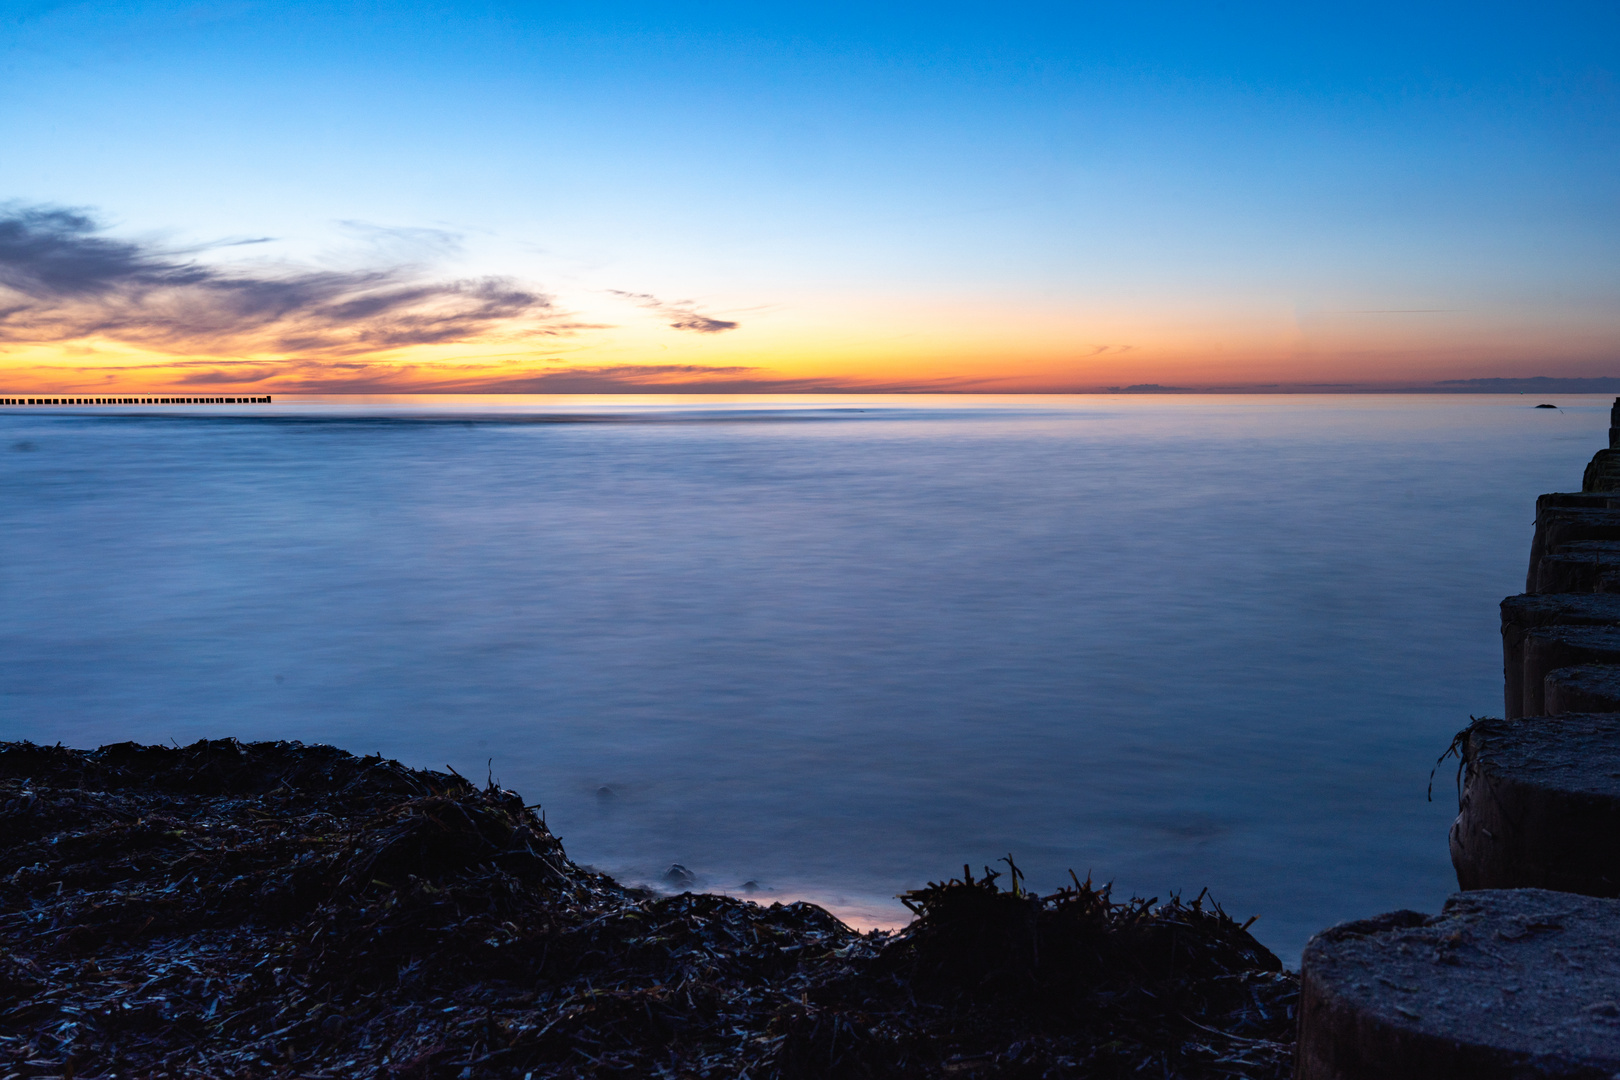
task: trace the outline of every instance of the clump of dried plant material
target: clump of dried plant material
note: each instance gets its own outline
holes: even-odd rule
[[[1290,1072],[1296,980],[1214,904],[1114,900],[1086,881],[1044,897],[1030,893],[1008,858],[1009,890],[989,870],[906,894],[917,920],[899,933],[857,933],[810,903],[761,905],[718,895],[654,895],[576,865],[521,797],[499,787],[322,746],[218,740],[171,748],[118,744],[91,751],[0,742],[0,1076],[249,1078],[714,1077],[1284,1077]]]

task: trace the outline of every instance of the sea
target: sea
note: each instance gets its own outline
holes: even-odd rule
[[[1609,398],[1470,395],[837,396],[279,397],[270,405],[21,407],[0,409],[0,738],[79,746],[224,738],[325,743],[502,784],[537,804],[573,859],[637,884],[724,892],[765,903],[809,898],[861,928],[903,926],[902,891],[1012,859],[1034,889],[1112,881],[1116,897],[1211,896],[1292,966],[1312,932],[1398,907],[1434,911],[1455,887],[1445,835],[1456,808],[1455,762],[1435,763],[1471,716],[1501,714],[1502,676],[1497,601],[1522,590],[1538,492],[1578,489],[1583,465],[1606,441]]]

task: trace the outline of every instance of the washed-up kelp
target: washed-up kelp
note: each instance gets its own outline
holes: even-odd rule
[[[500,787],[321,746],[215,740],[177,749],[120,744],[89,751],[0,742],[0,1076],[249,1078],[720,1077],[1287,1076],[1291,1062],[1296,979],[1215,904],[1115,900],[1086,881],[1044,897],[1028,892],[1009,858],[1008,889],[988,870],[905,895],[918,918],[900,933],[857,933],[810,903],[768,906],[707,894],[656,895],[573,864],[534,810]]]

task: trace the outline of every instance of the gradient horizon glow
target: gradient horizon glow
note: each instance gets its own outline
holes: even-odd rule
[[[205,2],[0,4],[0,271],[0,392],[231,393],[1074,391],[1117,385],[1410,384],[1457,378],[1620,375],[1620,16],[1612,5],[1378,5],[1329,10],[1279,5],[806,6]]]

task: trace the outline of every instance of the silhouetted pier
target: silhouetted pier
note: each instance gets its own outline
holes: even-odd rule
[[[65,405],[140,405],[272,404],[271,396],[263,396],[197,397],[111,397],[102,396],[84,397],[73,396],[23,397],[0,397],[0,406]]]

